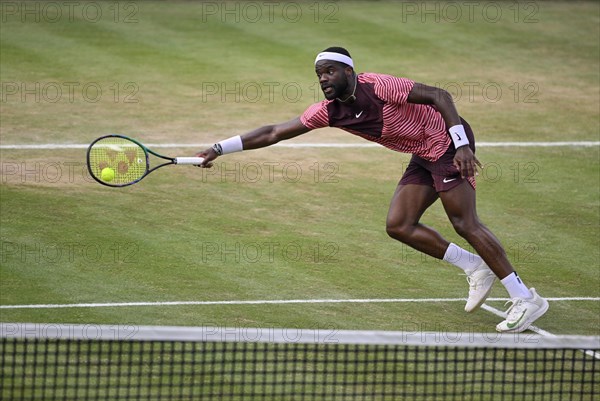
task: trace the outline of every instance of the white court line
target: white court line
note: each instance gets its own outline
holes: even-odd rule
[[[160,306],[198,306],[221,305],[260,305],[271,304],[275,305],[294,304],[318,304],[351,303],[430,303],[453,302],[465,302],[466,298],[418,298],[394,299],[377,298],[373,299],[306,299],[284,300],[242,300],[220,301],[175,301],[153,302],[117,302],[95,303],[53,304],[6,305],[0,305],[0,309],[44,309],[67,308],[90,308],[123,307]],[[545,298],[549,301],[600,301],[600,297],[560,297],[558,298]],[[488,298],[487,301],[508,301],[508,298]]]
[[[562,141],[557,142],[477,142],[476,147],[591,147],[600,146],[600,141]],[[47,143],[49,144],[6,144],[0,145],[0,149],[11,150],[45,150],[68,149],[85,149],[90,145],[88,144]],[[375,143],[295,143],[280,143],[272,146],[287,148],[368,148],[383,147]],[[201,149],[212,145],[212,143],[148,143],[143,144],[149,148],[190,148]]]

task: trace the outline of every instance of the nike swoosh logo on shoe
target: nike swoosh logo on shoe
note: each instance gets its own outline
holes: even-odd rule
[[[507,321],[507,327],[510,329],[512,329],[516,327],[523,318],[526,312],[527,312],[527,308],[521,315],[518,320],[513,323],[508,323]]]

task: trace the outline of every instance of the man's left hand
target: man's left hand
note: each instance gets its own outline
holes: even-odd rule
[[[472,151],[469,146],[460,146],[456,151],[454,158],[454,166],[458,169],[460,173],[462,178],[471,177],[477,175],[477,167],[483,168],[482,164],[481,164]]]

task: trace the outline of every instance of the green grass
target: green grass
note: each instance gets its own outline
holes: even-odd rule
[[[3,15],[0,41],[2,144],[85,143],[104,133],[121,132],[146,142],[209,143],[261,125],[293,118],[319,97],[311,64],[316,52],[333,44],[348,46],[360,71],[384,72],[460,90],[456,105],[475,130],[479,141],[530,141],[599,140],[598,2],[538,2],[534,22],[523,22],[530,9],[521,8],[516,23],[509,3],[499,3],[506,18],[491,24],[477,12],[473,21],[430,23],[407,13],[400,2],[321,2],[316,24],[311,2],[299,3],[304,17],[291,23],[280,15],[256,22],[205,15],[199,2],[138,2],[133,9],[123,9],[116,23],[108,3],[102,3],[105,17],[95,23],[79,16],[53,23]],[[381,149],[277,149],[240,153],[221,159],[213,173],[184,168],[159,171],[135,186],[119,190],[105,188],[83,178],[85,150],[1,150],[0,305],[52,303],[339,298],[403,298],[464,297],[468,288],[458,270],[406,248],[387,237],[384,227],[389,200],[409,157]],[[524,281],[549,297],[598,297],[600,280],[599,147],[558,148],[480,148],[477,155],[486,165],[478,184],[479,215],[500,238]],[[406,330],[491,331],[499,318],[483,311],[466,316],[460,303],[437,304],[239,305],[165,307],[1,310],[1,321],[243,326]],[[600,334],[599,302],[555,302],[538,326],[555,334]],[[462,246],[438,203],[424,217],[423,221]],[[295,140],[301,142],[359,142],[356,138],[335,130],[320,130]],[[125,23],[127,11],[133,11],[137,22]],[[57,86],[63,90],[56,102],[50,100]],[[492,102],[493,88],[501,89],[501,98]],[[507,296],[498,285],[492,296]],[[192,153],[191,149],[171,150],[167,153]],[[282,93],[284,85],[301,93]]]

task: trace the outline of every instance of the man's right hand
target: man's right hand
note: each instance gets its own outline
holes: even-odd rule
[[[197,153],[196,156],[204,158],[204,160],[199,166],[199,167],[204,168],[211,168],[213,165],[212,161],[213,161],[219,156],[216,152],[212,147],[211,147]]]

